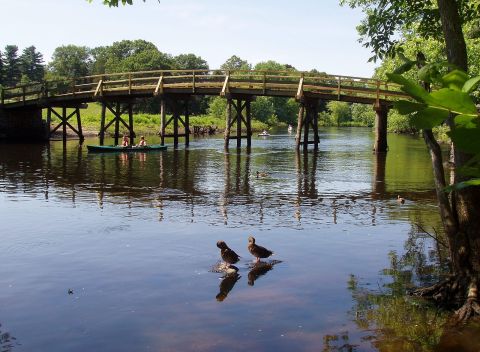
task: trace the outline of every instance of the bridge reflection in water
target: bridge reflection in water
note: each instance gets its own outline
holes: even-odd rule
[[[301,152],[295,151],[263,154],[257,151],[239,150],[230,153],[219,150],[176,150],[165,153],[101,154],[87,155],[85,150],[72,144],[67,145],[53,144],[42,149],[25,146],[15,146],[9,151],[2,147],[1,174],[6,192],[17,192],[19,187],[26,193],[36,197],[41,193],[47,201],[52,197],[70,201],[74,205],[78,202],[91,202],[93,195],[99,208],[106,209],[113,203],[120,204],[128,210],[127,214],[138,213],[142,208],[155,209],[159,221],[205,221],[212,224],[221,223],[226,225],[245,224],[275,226],[301,227],[303,222],[337,223],[340,217],[368,225],[374,225],[379,214],[386,216],[392,212],[397,216],[405,216],[405,212],[398,212],[397,191],[389,191],[386,176],[387,160],[385,154],[371,154],[369,184],[364,181],[360,188],[341,191],[342,186],[324,175],[332,156],[322,151]],[[434,197],[433,192],[411,189],[407,196],[412,203],[425,201],[432,204]],[[270,170],[264,167],[271,164],[271,158],[277,158],[283,164]],[[269,173],[257,178],[256,171]],[[271,222],[274,217],[277,224]]]

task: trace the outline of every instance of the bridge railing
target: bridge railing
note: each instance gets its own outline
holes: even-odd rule
[[[239,91],[256,95],[276,95],[300,98],[306,93],[311,94],[326,95],[339,99],[343,96],[366,98],[377,101],[384,100],[394,100],[400,97],[405,97],[397,85],[376,79],[286,70],[282,71],[216,70],[156,70],[98,75],[28,84],[2,89],[0,103],[4,105],[33,102],[45,100],[55,97],[73,97],[77,96],[90,99],[106,95],[123,94],[127,95],[134,94],[156,95],[171,91],[190,93],[196,93],[198,89],[203,89],[203,94],[216,94],[225,95],[231,92]]]

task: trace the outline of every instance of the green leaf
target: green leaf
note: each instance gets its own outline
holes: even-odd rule
[[[403,76],[397,74],[393,74],[387,73],[388,80],[400,85],[402,90],[418,101],[422,103],[434,103],[434,102],[429,93],[419,85],[413,81],[403,77]]]
[[[460,114],[477,114],[477,109],[471,97],[466,93],[459,91],[454,90],[447,88],[442,88],[441,90],[435,91],[430,94],[434,101],[432,105],[438,107],[443,107],[453,112]]]
[[[394,102],[394,108],[402,115],[404,115],[419,111],[424,109],[428,106],[425,104],[423,104],[409,101],[401,100],[399,101]]]
[[[441,82],[441,75],[436,65],[426,65],[419,70],[418,73],[419,80],[426,82],[431,83]]]
[[[475,129],[459,127],[446,133],[448,134],[454,143],[456,147],[463,151],[468,153],[475,154],[480,153],[480,129],[476,128]]]
[[[442,82],[444,86],[449,88],[453,90],[462,91],[462,89],[465,83],[469,80],[469,76],[463,71],[459,70],[454,70],[442,77]]]
[[[406,62],[399,67],[397,68],[392,72],[395,74],[402,74],[412,69],[415,64],[415,62],[413,61],[408,61],[410,62]]]
[[[474,77],[465,82],[464,87],[463,85],[462,91],[466,93],[471,93],[476,88],[480,81],[480,76],[476,76],[478,77]]]
[[[480,118],[476,115],[469,115],[461,114],[463,115],[459,115],[455,116],[455,124],[459,126],[461,126],[465,128],[480,128]]]
[[[445,188],[446,193],[447,192],[450,192],[454,190],[458,190],[463,189],[467,187],[474,186],[480,186],[480,179],[473,179],[466,181],[455,184]]]
[[[436,126],[439,125],[449,117],[449,111],[432,107],[429,107],[417,112],[414,117],[412,123],[419,129],[431,129]]]

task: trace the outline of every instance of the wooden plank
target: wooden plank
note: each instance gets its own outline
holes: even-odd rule
[[[296,100],[298,101],[302,100],[304,96],[303,91],[304,77],[301,77],[299,82],[297,91],[296,96]]]
[[[163,75],[161,75],[158,80],[157,84],[154,91],[154,96],[158,96],[159,94],[163,94]]]
[[[220,95],[221,96],[226,96],[226,95],[229,91],[229,85],[230,75],[231,74],[227,73]]]
[[[102,92],[102,89],[101,89],[103,82],[103,80],[100,80],[97,85],[94,95],[95,97],[99,95],[99,92]]]

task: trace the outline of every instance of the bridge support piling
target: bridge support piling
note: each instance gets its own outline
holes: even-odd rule
[[[120,122],[127,129],[129,134],[130,144],[134,144],[134,140],[136,136],[134,131],[133,110],[133,103],[130,101],[125,102],[122,107],[122,102],[118,101],[111,103],[108,101],[102,101],[102,109],[101,124],[99,133],[100,141],[100,145],[103,145],[104,141],[105,133],[111,125],[114,125],[114,141],[115,145],[119,145],[120,133]],[[106,113],[108,109],[114,116],[112,120],[106,124]],[[128,112],[128,117],[129,124],[121,116]]]
[[[296,137],[296,148],[299,149],[301,144],[303,146],[303,150],[307,150],[309,144],[314,144],[314,150],[318,150],[319,143],[318,122],[318,99],[307,99],[301,103],[299,111],[298,118]],[[310,142],[309,137],[310,127],[313,132],[313,140]],[[302,128],[303,130],[303,142],[302,139]]]
[[[161,142],[163,146],[165,142],[165,137],[173,137],[174,141],[174,148],[178,148],[179,141],[179,137],[185,137],[185,146],[188,147],[189,145],[189,136],[190,132],[189,123],[189,104],[190,96],[185,96],[181,98],[172,97],[168,99],[164,96],[161,100],[161,127],[160,132]],[[169,103],[172,112],[172,116],[167,122],[166,117],[166,112],[167,102]],[[166,134],[166,128],[171,122],[173,125],[173,134]],[[184,128],[184,134],[179,133],[180,123]],[[184,119],[181,118],[183,113]]]
[[[388,107],[384,105],[374,105],[374,109],[376,113],[375,126],[375,142],[372,150],[376,153],[383,153],[388,151],[387,136],[387,123]]]
[[[67,140],[67,127],[75,133],[79,138],[81,144],[84,139],[81,122],[80,111],[80,106],[72,106],[74,112],[68,113],[67,109],[70,107],[66,106],[61,106],[61,114],[57,112],[53,106],[47,108],[47,122],[48,135],[48,139],[54,133],[62,126],[62,139],[65,144]],[[60,121],[58,125],[54,129],[50,130],[52,115],[55,115]],[[75,116],[77,123],[77,128],[73,127],[73,125],[68,121]]]
[[[241,148],[241,139],[247,139],[247,148],[251,148],[251,138],[252,134],[251,123],[251,97],[239,97],[235,99],[228,99],[227,105],[226,122],[226,127],[224,136],[225,142],[225,149],[228,149],[230,139],[236,139],[236,147],[237,149]],[[231,130],[234,124],[236,124],[236,135],[231,137]],[[242,135],[242,125],[244,125],[246,130],[246,135]],[[233,117],[232,112],[232,108],[236,109],[235,110],[235,117]]]
[[[225,149],[229,149],[230,132],[232,117],[232,100],[228,98],[227,102],[226,113],[226,125],[224,133],[224,145]]]

